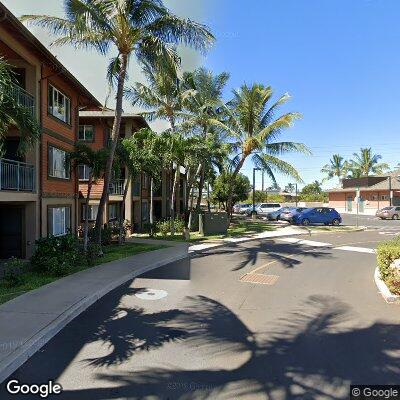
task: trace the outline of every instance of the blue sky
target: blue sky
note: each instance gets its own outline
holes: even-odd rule
[[[277,96],[289,91],[293,98],[282,111],[291,110],[303,113],[303,120],[296,122],[294,127],[284,132],[282,139],[304,142],[313,150],[313,156],[289,155],[284,158],[297,167],[306,183],[322,178],[320,170],[334,152],[349,157],[362,146],[371,146],[375,152],[383,155],[383,160],[393,166],[400,162],[400,95],[400,27],[398,20],[400,13],[400,2],[395,0],[249,0],[245,2],[222,0],[170,0],[166,3],[175,12],[204,22],[211,27],[217,38],[217,43],[204,59],[186,51],[184,60],[187,68],[202,64],[216,72],[226,71],[232,74],[224,97],[229,100],[231,88],[237,88],[244,83],[260,82],[273,87]],[[80,52],[77,57],[70,48],[52,49],[71,71],[103,102],[106,92],[103,72],[107,61],[96,55]],[[62,16],[62,1],[53,0],[51,6],[44,0],[29,1],[23,0],[2,0],[17,15],[24,13],[45,13]],[[34,32],[45,44],[50,40],[44,32],[35,27]],[[133,65],[131,77],[140,79],[139,68]],[[243,172],[251,176],[251,163],[246,163]],[[283,186],[291,179],[278,176],[279,183]],[[334,181],[325,184],[326,188],[333,185]]]

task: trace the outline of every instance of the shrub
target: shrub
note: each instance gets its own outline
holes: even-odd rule
[[[387,278],[385,283],[386,283],[388,287],[392,294],[400,295],[400,272],[397,270],[393,270]]]
[[[56,276],[62,276],[68,274],[70,271],[79,266],[84,265],[86,258],[82,258],[79,249],[77,238],[70,234],[64,236],[56,237],[52,236],[38,239],[36,242],[36,248],[31,260],[33,270],[40,273],[44,273]]]
[[[377,261],[381,276],[383,280],[386,280],[391,273],[392,272],[390,266],[395,259],[400,259],[400,238],[397,238],[390,241],[387,241],[379,244],[377,250]]]
[[[158,230],[158,226],[157,223],[152,223],[154,224],[149,223],[145,223],[143,226],[143,232],[148,234],[151,236],[149,237],[154,237],[156,234]]]
[[[95,243],[89,243],[88,246],[86,254],[87,265],[91,266],[95,265],[96,261],[101,253],[101,246]]]
[[[9,287],[13,287],[21,285],[24,281],[22,273],[24,269],[25,265],[24,261],[14,257],[9,258],[3,265],[4,271],[4,275],[3,279],[5,284]]]
[[[174,228],[176,233],[183,233],[183,231],[185,227],[185,223],[183,219],[181,218],[176,218],[174,221]]]
[[[158,233],[159,231],[161,235],[165,238],[167,237],[168,233],[170,233],[171,229],[171,224],[169,220],[166,220],[162,221],[158,221],[156,224],[156,228]]]
[[[112,240],[113,233],[115,228],[111,225],[106,224],[102,227],[101,232],[101,241],[102,245],[107,245],[111,244]],[[95,242],[95,227],[93,226],[89,231],[89,241],[91,242]]]

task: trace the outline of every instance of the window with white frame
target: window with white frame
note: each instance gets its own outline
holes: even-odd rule
[[[109,221],[115,220],[118,219],[118,206],[120,206],[116,203],[110,203],[109,206]]]
[[[48,110],[49,114],[66,123],[69,124],[71,123],[71,99],[53,86],[49,84],[48,89]]]
[[[70,179],[70,169],[68,157],[67,152],[52,146],[49,146],[48,172],[49,176],[52,177],[64,179]]]
[[[384,200],[389,200],[389,195],[381,195],[381,200],[386,201]]]
[[[55,236],[61,236],[65,235],[70,232],[71,224],[71,210],[70,206],[55,206],[48,208],[48,234]]]
[[[84,181],[88,181],[89,179],[90,172],[91,170],[89,166],[82,164],[80,165],[78,165],[78,174],[79,180]]]
[[[90,125],[81,125],[79,126],[78,139],[81,141],[93,142],[94,140],[94,126]]]
[[[89,205],[88,208],[88,220],[91,221],[95,221],[97,217],[99,206],[97,205]],[[82,206],[82,219],[84,222],[86,215],[86,206],[84,203]]]

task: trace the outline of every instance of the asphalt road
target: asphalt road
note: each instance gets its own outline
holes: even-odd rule
[[[361,226],[366,226],[371,228],[380,229],[384,231],[392,230],[396,231],[400,231],[400,220],[382,220],[374,216],[370,215],[359,215],[359,216],[352,214],[341,214],[343,221],[343,225],[356,225],[358,220],[358,224]]]
[[[63,386],[63,394],[52,398],[79,400],[134,399],[268,399],[348,399],[350,383],[379,384],[398,384],[400,367],[400,331],[399,306],[385,304],[372,281],[376,255],[368,253],[384,237],[377,231],[366,232],[323,234],[302,238],[312,243],[289,243],[283,240],[255,241],[212,249],[193,256],[191,281],[137,279],[109,294],[73,321],[13,376],[24,382],[44,382],[52,378]],[[240,281],[243,275],[252,272],[272,276],[273,285],[256,284]],[[165,298],[151,301],[135,297],[146,288],[162,289],[169,293]],[[0,399],[26,399],[39,397],[9,396],[2,385]],[[352,251],[337,249],[343,245],[352,246]]]

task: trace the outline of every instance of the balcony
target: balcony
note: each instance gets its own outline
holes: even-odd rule
[[[36,102],[34,96],[33,96],[21,87],[15,84],[13,84],[11,88],[11,95],[14,100],[21,106],[25,107],[32,116],[35,117],[36,115]]]
[[[0,159],[0,190],[16,191],[29,192],[35,192],[35,177],[36,175],[34,166],[26,163],[12,160],[4,159]]]
[[[124,179],[116,179],[118,180],[114,180],[109,186],[109,194],[114,195],[123,195],[124,193]]]

